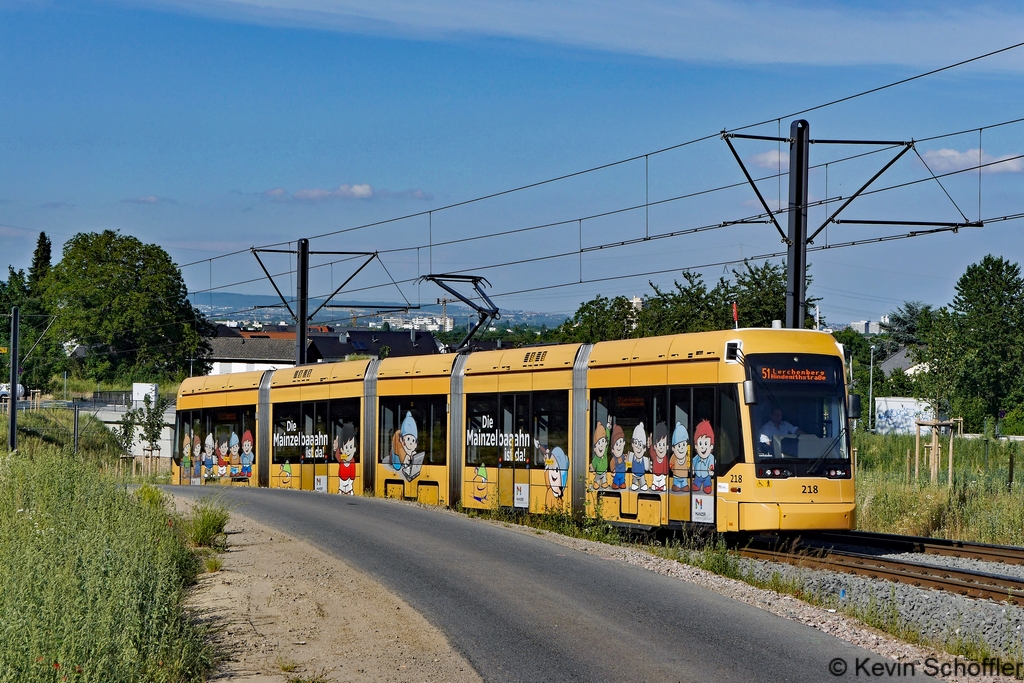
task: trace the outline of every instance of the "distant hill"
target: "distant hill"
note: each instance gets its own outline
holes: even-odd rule
[[[215,320],[240,319],[255,319],[265,321],[289,320],[289,315],[277,296],[226,292],[189,294],[189,299],[200,310]],[[501,309],[501,319],[496,325],[514,326],[520,324],[553,327],[560,325],[571,315],[563,313],[552,313]],[[346,302],[335,302],[330,309],[323,310],[316,316],[315,321],[344,320],[351,314],[345,308]],[[465,325],[471,316],[475,317],[475,313],[467,306],[448,303],[447,315],[455,319],[456,325]],[[410,310],[409,315],[441,315],[441,305],[429,304],[418,310]],[[358,311],[373,312],[375,308],[360,308],[364,306],[401,306],[403,302],[351,303]],[[324,299],[310,299],[310,312],[322,304]],[[278,306],[274,308],[256,308],[268,306]]]

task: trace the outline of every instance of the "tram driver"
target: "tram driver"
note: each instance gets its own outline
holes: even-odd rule
[[[776,406],[771,409],[770,418],[760,429],[759,447],[760,455],[770,457],[773,455],[772,444],[776,436],[800,435],[805,433],[794,425],[783,420],[782,408]]]

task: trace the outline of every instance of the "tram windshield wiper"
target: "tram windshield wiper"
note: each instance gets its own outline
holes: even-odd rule
[[[846,428],[844,427],[832,441],[827,449],[807,467],[807,474],[809,475],[815,472],[817,468],[835,448],[846,433]]]

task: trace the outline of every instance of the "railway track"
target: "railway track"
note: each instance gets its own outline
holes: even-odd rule
[[[1024,565],[1024,548],[1018,547],[921,537],[855,531],[826,533],[805,534],[802,539],[829,544],[840,544],[850,546],[860,546],[884,550],[888,552],[908,552],[967,558],[991,562],[1019,565]]]
[[[745,557],[894,581],[919,587],[935,589],[975,598],[1024,603],[1024,579],[993,573],[883,557],[878,552],[911,552],[971,558],[985,561],[1024,564],[1024,549],[992,545],[854,532],[850,533],[823,534],[793,539],[781,548],[748,546],[738,551]],[[836,545],[864,547],[875,552],[855,552],[837,549]]]

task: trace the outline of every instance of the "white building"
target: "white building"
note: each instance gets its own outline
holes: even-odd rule
[[[370,322],[368,326],[372,329],[377,329],[388,323],[391,330],[418,330],[434,332],[441,331],[451,331],[454,326],[454,319],[449,316],[435,316],[423,315],[409,316],[393,315],[391,316],[382,316],[380,322]]]
[[[864,321],[854,321],[850,323],[849,327],[862,334],[878,334],[881,332],[880,321],[862,320]]]

